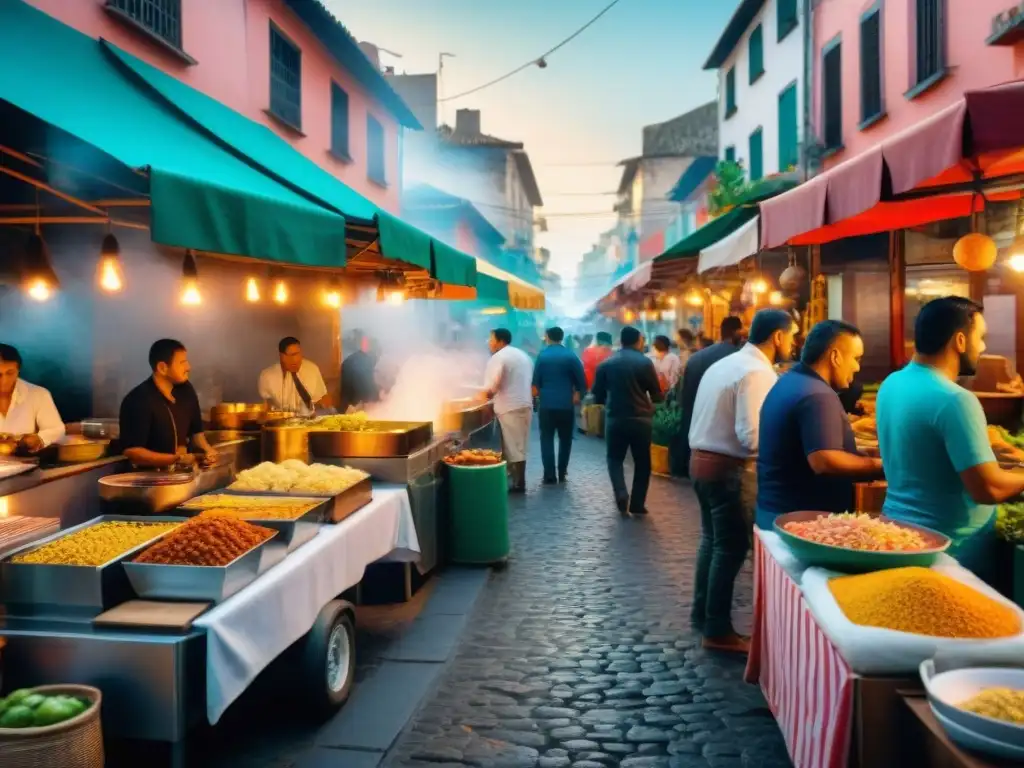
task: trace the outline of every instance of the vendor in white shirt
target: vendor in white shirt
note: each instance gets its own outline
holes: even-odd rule
[[[325,383],[320,370],[316,364],[303,358],[300,341],[294,337],[285,337],[279,343],[279,362],[263,370],[260,375],[258,384],[260,397],[274,410],[293,412],[302,416],[312,415],[317,407],[326,408],[331,406]]]
[[[523,351],[510,345],[513,337],[508,329],[498,328],[491,332],[488,343],[492,355],[485,369],[485,398],[493,398],[495,415],[500,426],[503,454],[506,461],[511,482],[510,491],[514,493],[524,493],[527,450],[533,413],[532,381],[533,377],[533,360]]]
[[[34,453],[63,438],[65,434],[65,428],[49,391],[19,378],[22,359],[17,349],[10,345],[0,344],[0,433],[20,436],[19,447]]]

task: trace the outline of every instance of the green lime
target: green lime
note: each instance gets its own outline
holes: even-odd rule
[[[9,707],[0,718],[0,728],[20,728],[31,727],[34,723],[34,715],[33,710],[20,704],[16,704]]]
[[[78,714],[74,705],[57,697],[51,697],[38,706],[34,711],[33,724],[38,727],[51,725],[62,722],[71,718]]]
[[[41,694],[33,694],[26,697],[19,703],[31,709],[35,709],[47,699],[47,697]]]
[[[32,689],[18,689],[7,696],[6,701],[7,705],[12,705],[18,703],[34,693]]]
[[[89,708],[89,703],[77,698],[72,697],[68,697],[67,701],[68,705],[74,712],[74,716],[81,714]]]

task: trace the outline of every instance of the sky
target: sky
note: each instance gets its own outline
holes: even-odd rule
[[[621,176],[620,160],[640,154],[642,126],[673,118],[716,97],[717,73],[702,71],[703,64],[739,0],[621,0],[596,23],[549,58],[547,68],[532,67],[503,82],[466,97],[441,103],[440,120],[454,125],[456,108],[481,109],[483,132],[511,141],[522,141],[530,157],[545,205],[539,212],[548,219],[549,231],[538,235],[538,244],[552,251],[551,268],[563,275],[564,287],[571,287],[580,258],[614,222],[614,194]],[[537,57],[577,30],[611,1],[602,0],[324,0],[355,37],[402,55],[400,59],[381,52],[381,63],[410,74],[437,71],[439,52],[456,54],[445,59],[440,89],[442,100],[487,82]]]

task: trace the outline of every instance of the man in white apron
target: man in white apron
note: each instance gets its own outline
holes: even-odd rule
[[[511,346],[512,336],[509,330],[501,328],[493,330],[488,341],[492,355],[485,370],[486,396],[493,399],[495,412],[501,431],[503,455],[507,463],[511,482],[510,491],[514,493],[525,493],[525,472],[528,442],[533,413],[532,380],[533,376],[533,360],[520,349]]]

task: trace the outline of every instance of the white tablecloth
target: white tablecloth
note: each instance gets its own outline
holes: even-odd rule
[[[416,559],[419,547],[407,491],[404,486],[374,486],[374,501],[341,523],[323,526],[317,536],[291,553],[251,584],[196,620],[195,626],[206,631],[207,645],[206,680],[208,721],[215,725],[227,708],[271,662],[312,627],[322,607],[361,580],[366,566],[390,554],[404,554],[406,560]]]

